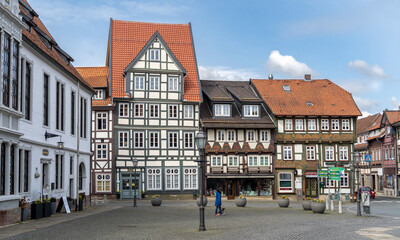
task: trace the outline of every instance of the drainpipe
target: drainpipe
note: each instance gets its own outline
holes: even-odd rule
[[[78,211],[79,197],[79,166],[80,148],[79,150],[80,142],[80,130],[81,132],[80,125],[80,118],[83,117],[79,114],[83,111],[80,111],[80,106],[82,109],[82,106],[80,104],[80,83],[78,80],[77,97],[77,110],[78,112],[77,117],[78,115],[77,122],[77,158],[76,163],[77,161],[76,168],[76,209],[74,210]]]
[[[398,157],[397,148],[397,133],[396,128],[392,128],[393,130],[394,138],[392,135],[392,139],[394,139],[394,151],[395,169],[395,179],[394,183],[395,191],[395,196],[398,196],[398,176],[397,178],[398,172],[398,166],[397,155]]]

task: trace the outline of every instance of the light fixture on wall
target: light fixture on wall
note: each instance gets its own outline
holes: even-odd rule
[[[55,134],[51,133],[48,133],[46,129],[45,136],[44,134],[46,141],[48,138],[59,137],[60,137],[60,141],[58,143],[57,141],[57,146],[59,149],[63,149],[64,147],[64,142],[62,140],[62,136],[60,135]]]
[[[34,176],[35,178],[39,178],[40,177],[40,173],[38,172],[38,168],[36,168]]]

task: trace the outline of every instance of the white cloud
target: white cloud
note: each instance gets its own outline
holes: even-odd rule
[[[351,69],[355,69],[356,70],[362,74],[368,77],[373,78],[385,78],[389,76],[387,75],[386,75],[381,67],[377,65],[373,65],[373,66],[362,60],[355,60],[349,62],[348,65]]]
[[[350,79],[345,79],[347,80],[342,80],[340,85],[345,89],[351,93],[354,94],[361,95],[359,94],[364,94],[370,91],[376,91],[380,90],[383,86],[383,83],[379,81],[371,80],[373,81],[368,80]]]
[[[199,66],[199,69],[200,79],[205,80],[234,80],[245,81],[250,79],[251,78],[257,78],[260,76],[259,75],[247,69],[231,69],[227,67],[221,66],[211,67],[203,66]]]
[[[354,99],[357,105],[362,112],[375,112],[378,107],[380,106],[380,102],[374,99],[365,99],[358,97],[354,97]]]
[[[397,98],[393,96],[391,99],[394,109],[398,110],[400,107],[400,101],[398,100],[397,99]]]
[[[362,116],[358,117],[358,119],[364,118],[369,116],[373,115],[373,114],[367,111],[362,111],[361,114],[362,112]]]
[[[269,73],[276,74],[278,74],[289,75],[290,77],[303,78],[305,74],[309,74],[314,73],[314,71],[304,63],[300,62],[297,61],[293,56],[287,55],[281,55],[279,51],[275,50],[273,50],[270,54],[268,61],[266,62],[266,66]]]

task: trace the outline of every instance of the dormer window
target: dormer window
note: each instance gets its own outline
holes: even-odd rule
[[[150,60],[153,61],[160,61],[160,49],[150,49]]]
[[[230,106],[232,105],[228,104],[215,104],[214,107],[214,112],[215,116],[229,116],[227,117],[231,116],[231,111]]]
[[[244,105],[244,116],[247,117],[258,117],[259,115],[259,106],[257,105]]]
[[[104,99],[104,90],[95,90],[95,95],[92,97],[96,100],[99,100]]]

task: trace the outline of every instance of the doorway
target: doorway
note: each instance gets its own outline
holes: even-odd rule
[[[141,173],[137,172],[135,178],[135,173],[121,173],[120,178],[120,195],[121,199],[125,199],[134,198],[135,194],[137,199],[141,199],[141,185],[142,187]]]
[[[305,193],[306,197],[317,197],[317,179],[315,178],[306,178],[305,181]]]
[[[228,180],[227,189],[227,195],[228,199],[235,199],[235,198],[237,195],[237,180]]]

